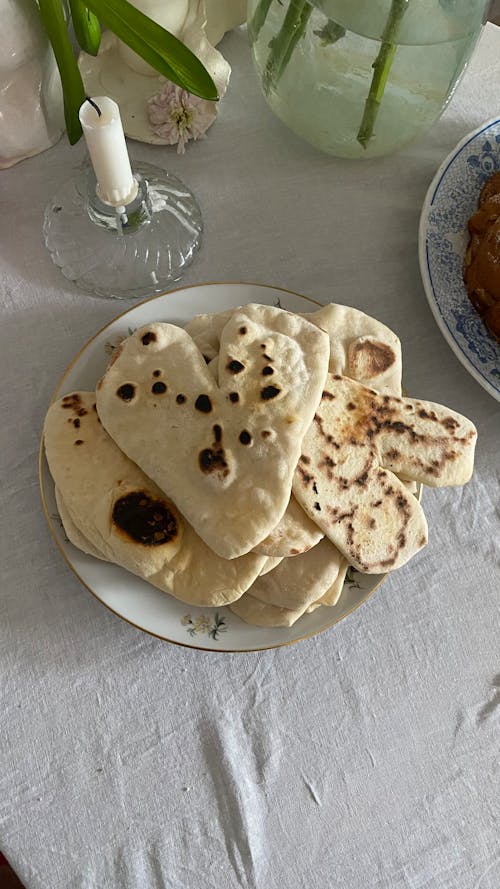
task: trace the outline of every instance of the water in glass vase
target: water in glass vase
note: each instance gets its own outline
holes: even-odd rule
[[[318,0],[313,4],[302,0],[249,0],[249,29],[255,62],[268,103],[280,119],[292,130],[323,151],[337,156],[367,158],[389,153],[403,146],[428,129],[441,114],[466,66],[480,32],[485,0],[407,0],[330,0]]]

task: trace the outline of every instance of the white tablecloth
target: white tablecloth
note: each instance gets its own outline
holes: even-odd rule
[[[334,629],[299,645],[262,653],[229,655],[186,650],[151,638],[111,615],[78,583],[55,548],[41,511],[36,456],[44,414],[58,377],[83,343],[124,305],[87,296],[65,281],[46,253],[41,236],[42,211],[58,184],[80,164],[85,149],[66,142],[1,174],[1,378],[0,847],[29,889],[234,889],[324,889],[498,889],[500,885],[499,407],[460,366],[436,327],[421,286],[417,258],[417,226],[425,191],[440,161],[464,134],[500,111],[500,30],[488,25],[476,56],[443,118],[420,142],[390,158],[353,163],[322,156],[286,130],[266,107],[252,69],[244,32],[234,32],[223,46],[234,68],[230,90],[209,137],[178,157],[176,151],[131,143],[131,156],[170,167],[189,183],[200,200],[205,222],[204,246],[184,281],[247,280],[280,285],[326,301],[350,302],[392,326],[402,339],[405,385],[411,394],[447,404],[472,418],[480,430],[475,477],[467,487],[424,493],[431,538],[428,548],[380,588],[367,604]]]

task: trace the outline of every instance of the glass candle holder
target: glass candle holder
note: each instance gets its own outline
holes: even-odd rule
[[[86,163],[77,175],[59,188],[45,210],[43,229],[45,243],[55,264],[60,268],[64,276],[86,291],[105,297],[118,298],[143,298],[165,290],[170,282],[179,280],[184,270],[191,262],[201,243],[202,227],[201,211],[191,190],[173,174],[150,164],[135,163],[132,170],[137,186],[136,196],[127,204],[115,207],[103,202],[96,192],[97,180],[92,166]]]

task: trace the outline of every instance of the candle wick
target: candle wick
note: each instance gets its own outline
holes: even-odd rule
[[[87,97],[86,98],[86,99],[96,111],[99,117],[103,116],[101,110],[98,106],[91,98]]]

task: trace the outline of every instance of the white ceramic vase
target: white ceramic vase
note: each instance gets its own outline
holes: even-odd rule
[[[201,60],[214,79],[220,96],[224,95],[229,81],[230,67],[219,51],[215,49],[225,33],[246,20],[246,0],[131,0],[133,5],[176,36]],[[121,41],[117,41],[118,54],[130,70],[142,75],[157,76],[157,72],[140,57]]]
[[[42,152],[57,142],[64,130],[63,100],[60,79],[52,49],[42,25],[38,8],[34,0],[0,0],[0,169],[6,168],[26,158]]]

